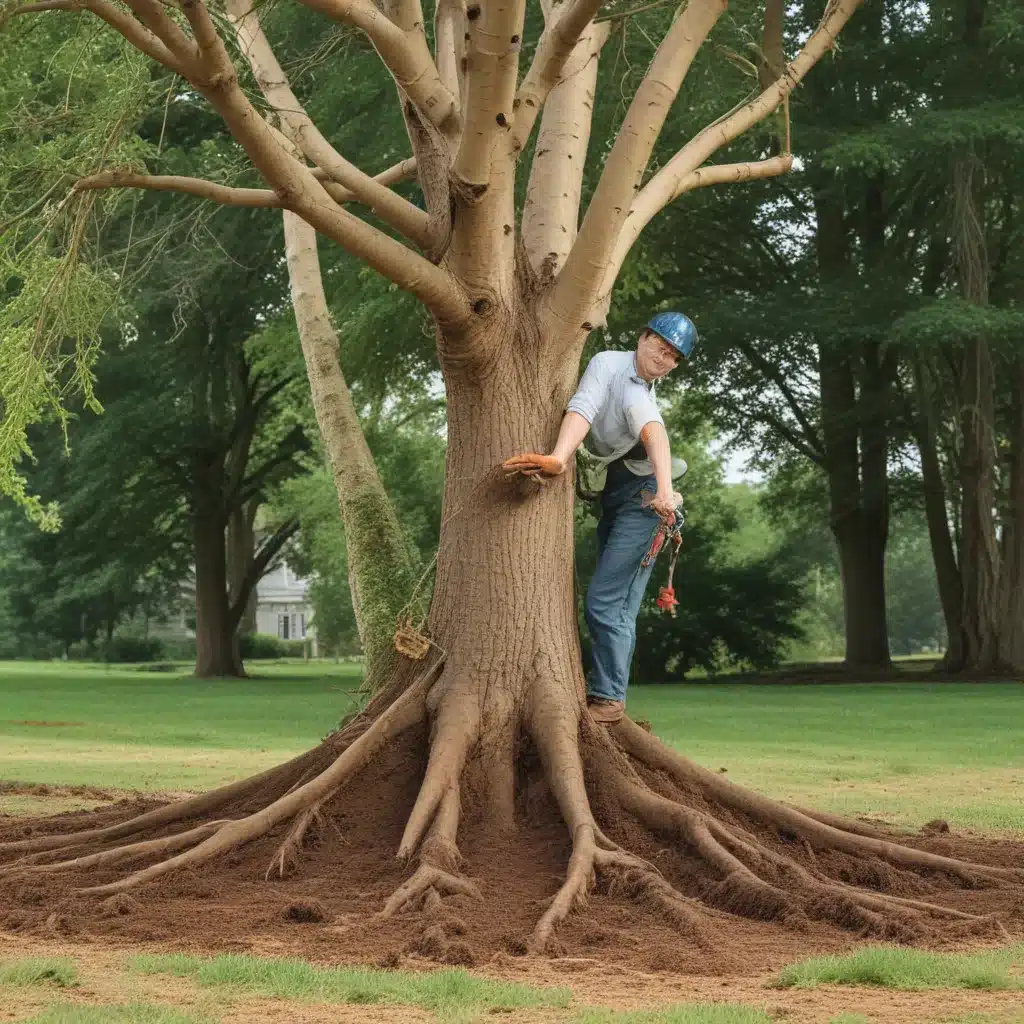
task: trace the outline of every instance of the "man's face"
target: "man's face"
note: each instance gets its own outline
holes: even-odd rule
[[[681,354],[657,334],[649,330],[643,332],[638,341],[636,359],[638,374],[649,382],[659,379],[678,366],[681,359]]]

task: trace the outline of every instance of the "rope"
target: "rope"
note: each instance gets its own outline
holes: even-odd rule
[[[682,518],[677,511],[673,516],[671,523],[662,520],[647,552],[642,561],[642,568],[648,568],[657,557],[667,540],[672,544],[672,551],[669,563],[667,584],[659,589],[656,605],[674,618],[678,603],[673,586],[675,570],[682,541],[681,532]]]

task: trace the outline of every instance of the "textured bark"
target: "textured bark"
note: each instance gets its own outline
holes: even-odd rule
[[[1024,672],[1024,358],[1017,356],[1013,368],[1007,492],[1003,517],[1000,556],[1001,566],[998,601],[999,627],[999,664],[1015,673]]]
[[[193,525],[195,561],[196,625],[196,658],[195,675],[200,678],[233,677],[245,677],[245,672],[239,656],[234,625],[229,607],[227,565],[225,538],[226,523],[219,514],[199,511],[195,513]]]
[[[530,265],[543,278],[551,278],[561,269],[577,235],[582,186],[590,135],[591,116],[596,88],[600,52],[608,37],[610,26],[605,23],[590,26],[580,38],[566,62],[560,82],[551,90],[545,106],[531,170],[523,216],[523,242]]]
[[[979,335],[965,343],[960,365],[961,487],[961,535],[960,564],[963,594],[964,657],[966,669],[985,673],[1000,668],[998,595],[1000,564],[995,515],[996,486],[995,381],[991,354],[987,340]],[[981,307],[988,304],[988,262],[985,242],[981,196],[984,171],[972,153],[964,154],[953,167],[954,242],[961,295],[968,301]]]
[[[243,594],[251,567],[255,558],[256,548],[254,525],[258,505],[254,500],[234,509],[228,522],[227,541],[228,581],[229,606],[234,607],[244,595],[244,606],[238,615],[239,623],[236,634],[255,634],[257,627],[256,613],[257,595],[255,587],[248,587],[248,594]]]
[[[924,505],[939,596],[947,632],[947,647],[943,661],[946,671],[961,671],[964,661],[964,645],[962,615],[962,586],[947,502],[947,491],[937,447],[934,400],[919,360],[914,361],[916,408],[914,415],[914,431],[921,462]]]

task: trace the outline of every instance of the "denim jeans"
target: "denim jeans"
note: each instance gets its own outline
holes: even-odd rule
[[[597,566],[586,595],[585,614],[592,641],[592,665],[587,691],[592,696],[624,701],[636,639],[636,618],[655,563],[643,568],[641,563],[653,540],[661,519],[651,508],[642,506],[642,492],[656,493],[655,476],[635,476],[618,461],[609,466],[606,484],[601,497],[601,514],[597,529],[599,558]]]

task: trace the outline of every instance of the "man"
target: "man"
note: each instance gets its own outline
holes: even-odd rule
[[[586,596],[585,613],[593,644],[593,664],[588,686],[588,707],[596,721],[610,725],[622,719],[636,635],[636,618],[654,564],[642,565],[662,520],[673,522],[681,499],[673,490],[673,465],[667,433],[655,400],[654,383],[690,356],[698,337],[693,323],[681,313],[665,312],[653,317],[639,338],[635,352],[604,351],[591,360],[563,419],[555,448],[549,455],[527,453],[505,461],[505,470],[546,477],[561,475],[589,433],[589,452],[608,468],[601,496],[601,512],[598,528],[599,561]]]

